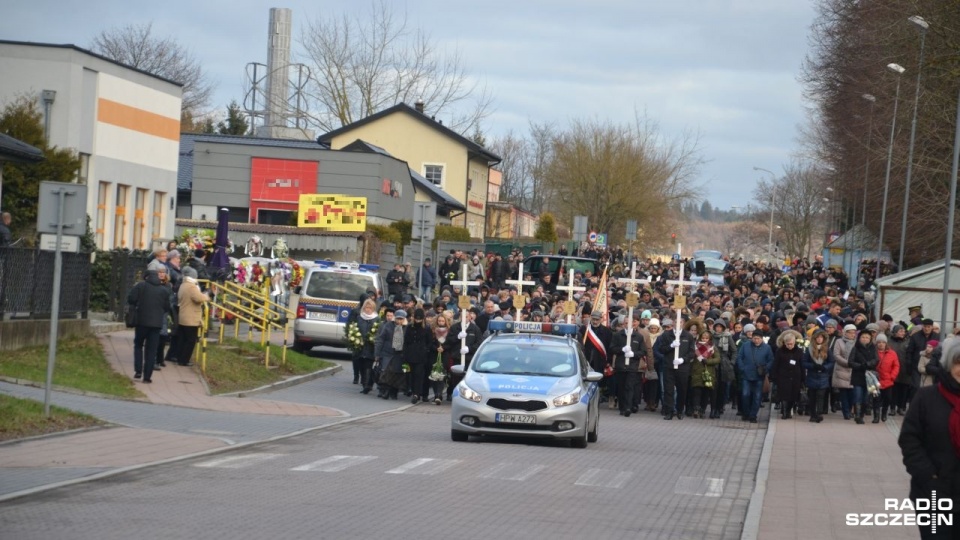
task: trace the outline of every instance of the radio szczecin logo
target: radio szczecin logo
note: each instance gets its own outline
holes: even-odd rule
[[[938,499],[933,491],[930,499],[898,499],[892,498],[884,499],[884,512],[878,513],[848,513],[845,517],[846,526],[913,526],[930,527],[935,534],[937,526],[953,526],[953,501],[949,498]]]

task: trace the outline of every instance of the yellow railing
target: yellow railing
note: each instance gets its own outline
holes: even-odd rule
[[[234,338],[239,339],[239,321],[247,322],[248,328],[248,341],[253,341],[253,330],[260,331],[260,344],[265,347],[265,366],[270,367],[270,351],[269,342],[275,329],[282,332],[283,340],[281,351],[281,363],[285,365],[289,327],[295,317],[295,313],[270,299],[270,283],[268,278],[260,289],[253,289],[228,282],[223,283],[200,280],[208,285],[216,294],[204,313],[204,320],[201,326],[204,330],[204,344],[207,329],[210,323],[210,307],[216,308],[219,322],[219,342],[223,342],[225,330],[224,316],[228,315],[234,319]]]

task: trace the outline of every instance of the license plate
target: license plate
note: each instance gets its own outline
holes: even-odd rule
[[[497,413],[495,419],[497,423],[507,423],[530,424],[536,424],[536,416],[534,415],[513,414],[505,413]]]
[[[306,314],[306,318],[311,320],[330,321],[336,321],[338,316],[334,313],[316,312],[312,312],[308,311]]]

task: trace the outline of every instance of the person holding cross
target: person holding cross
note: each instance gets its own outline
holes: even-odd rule
[[[613,361],[617,382],[619,410],[620,415],[627,417],[639,410],[634,403],[634,394],[639,391],[641,373],[647,370],[648,364],[653,358],[653,354],[649,344],[650,340],[648,332],[640,327],[641,313],[636,311],[632,313],[632,320],[625,321],[625,327],[613,336],[610,349],[613,355]]]

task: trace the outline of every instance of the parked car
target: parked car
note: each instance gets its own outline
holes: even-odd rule
[[[582,273],[589,270],[596,276],[601,274],[603,269],[600,263],[594,259],[579,257],[552,255],[537,255],[528,257],[523,261],[524,267],[524,273],[528,272],[536,276],[540,275],[543,264],[547,264],[550,272],[553,276],[553,283],[560,283],[561,276],[559,275],[561,267],[565,273],[571,268],[577,273]],[[563,282],[567,281],[564,275]]]
[[[729,263],[721,259],[711,258],[702,258],[700,259],[691,259],[689,265],[689,270],[693,275],[701,278],[706,277],[712,285],[719,287],[726,285],[725,274],[731,267]]]
[[[693,252],[692,259],[722,259],[722,252],[715,250],[698,250]]]

